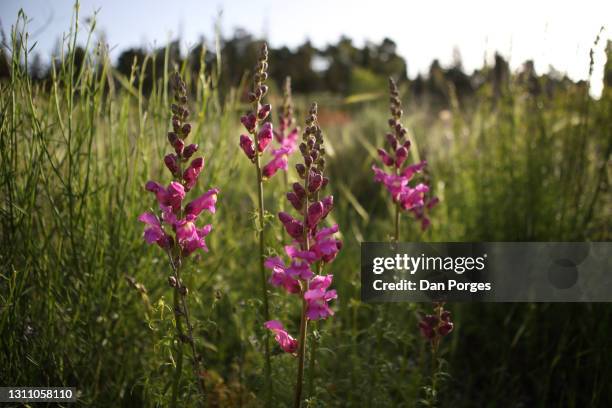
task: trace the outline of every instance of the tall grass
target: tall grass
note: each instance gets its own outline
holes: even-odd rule
[[[0,183],[2,188],[0,250],[0,383],[4,385],[70,385],[78,388],[80,404],[96,406],[155,406],[169,403],[172,374],[172,302],[165,279],[165,258],[141,242],[142,229],[136,219],[143,207],[143,185],[149,178],[160,179],[164,170],[158,163],[166,148],[168,76],[176,64],[166,52],[162,78],[154,82],[151,95],[142,94],[143,74],[154,57],[134,62],[131,76],[123,77],[111,67],[106,49],[89,43],[82,66],[74,61],[79,21],[76,16],[51,80],[43,85],[27,77],[30,51],[23,14],[11,34],[11,79],[0,83]],[[432,228],[423,236],[411,222],[402,225],[402,240],[463,241],[494,240],[610,240],[612,203],[609,186],[612,131],[611,52],[608,46],[607,84],[600,101],[589,98],[586,86],[577,86],[552,96],[534,95],[513,78],[498,97],[490,85],[484,86],[475,100],[463,105],[457,101],[442,115],[407,98],[404,103],[410,136],[428,163],[430,184],[441,201],[432,216]],[[428,382],[428,352],[417,331],[417,304],[375,306],[359,302],[359,241],[387,239],[394,208],[372,177],[370,168],[384,139],[385,100],[346,105],[336,98],[321,95],[321,125],[326,128],[327,163],[337,207],[332,216],[343,230],[344,249],[329,269],[339,294],[335,318],[317,325],[316,377],[309,386],[308,406],[415,406]],[[206,378],[210,406],[263,406],[264,397],[264,333],[258,265],[253,245],[257,232],[254,213],[258,199],[251,168],[237,147],[238,115],[245,109],[235,89],[227,89],[221,100],[216,73],[205,75],[204,67],[194,76],[185,64],[178,67],[192,93],[193,139],[208,155],[206,169],[194,195],[218,185],[222,193],[208,256],[191,264],[186,274],[195,331],[207,367]],[[438,351],[448,362],[441,406],[610,406],[612,373],[608,359],[612,309],[607,305],[519,304],[515,305],[450,305],[457,329]],[[273,405],[289,406],[295,363],[290,354],[272,352]],[[270,293],[270,314],[286,322],[299,321],[299,309],[284,296]],[[264,196],[267,208],[280,208],[282,179],[271,180]],[[197,391],[185,371],[179,399],[188,407]],[[267,240],[280,254],[281,231],[270,227]],[[334,112],[349,112],[349,119],[338,120]],[[305,112],[304,103],[297,103],[297,111]]]

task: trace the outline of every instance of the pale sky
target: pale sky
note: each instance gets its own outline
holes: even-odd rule
[[[605,27],[599,46],[596,50],[592,89],[594,95],[601,93],[605,40],[612,38],[612,0],[554,1],[522,0],[504,1],[416,1],[283,0],[236,0],[232,1],[210,0],[145,1],[137,0],[82,0],[81,5],[82,20],[99,8],[97,29],[104,32],[115,57],[128,46],[160,46],[170,38],[180,37],[185,48],[195,44],[202,34],[210,40],[214,35],[214,23],[221,11],[222,34],[229,36],[236,27],[244,28],[256,35],[267,39],[272,46],[286,45],[294,47],[308,38],[318,47],[334,42],[343,34],[353,38],[358,46],[369,40],[378,42],[387,36],[398,44],[398,51],[408,62],[408,75],[412,78],[420,72],[426,73],[433,59],[437,58],[444,64],[451,63],[454,47],[459,49],[467,72],[482,66],[485,57],[490,59],[496,50],[509,59],[514,69],[528,59],[534,59],[538,73],[547,72],[550,65],[574,79],[587,79],[589,63],[589,51],[600,28]],[[21,7],[32,20],[30,26],[40,52],[49,53],[63,33],[69,30],[72,11],[72,0],[0,0],[0,19],[3,30],[8,31]]]

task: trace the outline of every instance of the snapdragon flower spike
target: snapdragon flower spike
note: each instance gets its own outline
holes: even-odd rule
[[[284,288],[287,293],[299,296],[305,304],[303,319],[316,320],[324,319],[335,314],[328,303],[337,297],[336,290],[328,290],[333,278],[331,274],[319,275],[323,265],[332,262],[342,247],[341,241],[334,236],[339,230],[338,225],[327,227],[321,225],[332,210],[334,204],[332,195],[319,199],[320,192],[327,186],[329,180],[324,175],[325,163],[322,132],[317,123],[317,107],[313,104],[308,117],[300,149],[304,162],[302,171],[297,170],[303,181],[294,183],[287,195],[288,200],[296,210],[301,220],[286,212],[281,212],[277,215],[293,241],[284,248],[289,262],[278,256],[270,257],[265,262],[265,266],[273,272],[268,281],[273,285]]]
[[[187,299],[188,289],[181,278],[180,271],[186,258],[200,248],[208,253],[208,247],[205,240],[213,228],[210,223],[198,228],[196,223],[199,215],[204,211],[215,214],[218,190],[214,188],[196,198],[183,209],[183,202],[187,192],[194,188],[204,165],[203,157],[194,158],[184,170],[183,168],[199,148],[196,144],[185,145],[185,140],[192,132],[192,125],[186,122],[189,116],[189,110],[187,106],[187,87],[176,72],[169,81],[174,89],[174,103],[170,107],[172,114],[171,121],[173,130],[168,133],[168,141],[175,151],[164,156],[163,162],[173,175],[173,181],[165,188],[155,181],[148,181],[145,186],[146,190],[154,193],[159,205],[159,213],[145,212],[137,218],[146,225],[142,238],[149,244],[156,244],[164,250],[168,257],[170,266],[172,272],[167,281],[174,292],[174,312],[176,336],[181,348],[183,343],[188,343],[191,347],[191,351],[194,375],[201,392],[205,389],[201,375],[203,371],[193,335],[194,331],[189,312]],[[176,368],[175,375],[180,376],[180,363]],[[182,349],[177,349],[177,357],[182,354]]]
[[[288,149],[288,154],[292,154],[297,148],[297,142],[299,138],[299,128],[295,126],[294,110],[292,98],[291,82],[291,78],[287,76],[284,86],[283,104],[279,114],[279,123],[278,130],[274,132],[277,142],[283,147]]]
[[[279,145],[277,149],[271,149],[271,159],[262,169],[262,175],[264,180],[270,179],[273,176],[280,170],[287,171],[290,156],[296,149],[299,129],[294,128],[286,135],[288,128],[294,124],[293,113],[293,105],[291,99],[291,83],[288,77],[285,86],[285,94],[282,108],[279,117],[280,126],[277,130],[273,128],[270,122],[265,123],[258,135],[259,144],[258,151],[263,153],[274,138]],[[268,104],[262,106],[257,117],[262,120],[269,116],[271,106]]]
[[[272,135],[280,147],[271,150],[271,159],[262,169],[262,175],[264,180],[269,179],[280,170],[287,171],[289,158],[296,149],[299,132],[297,128],[290,130],[288,134],[285,134],[290,126],[294,125],[293,112],[293,108],[291,98],[290,79],[288,77],[285,86],[285,94],[282,108],[279,115],[279,121],[280,125],[278,129],[273,129],[271,124],[266,123],[261,131],[266,130],[265,134],[260,133],[259,139],[260,141],[259,151],[263,152],[270,142]],[[267,112],[265,116],[267,117],[269,112],[269,105],[264,105],[259,112]],[[269,124],[269,129],[264,128]],[[262,113],[258,117],[263,118]],[[264,142],[262,147],[262,139]]]
[[[214,214],[216,210],[217,197],[219,190],[215,188],[209,190],[187,204],[183,210],[183,202],[187,193],[196,185],[198,178],[204,167],[204,159],[200,157],[193,159],[183,172],[181,168],[198,149],[198,144],[191,144],[185,147],[184,139],[188,137],[192,129],[191,125],[185,122],[189,115],[186,95],[187,91],[184,83],[176,73],[171,80],[175,93],[175,103],[171,105],[173,131],[168,132],[168,141],[176,152],[167,154],[164,158],[164,163],[176,179],[169,183],[168,187],[164,187],[155,181],[146,182],[145,189],[155,194],[160,210],[160,217],[148,211],[139,216],[138,220],[146,224],[144,235],[145,241],[150,244],[156,243],[166,250],[171,251],[175,245],[178,251],[172,256],[186,257],[198,249],[209,251],[204,238],[212,231],[212,225],[208,224],[200,228],[196,226],[197,217],[204,211]]]
[[[392,172],[388,173],[375,165],[372,166],[375,181],[382,183],[390,193],[393,201],[397,203],[402,210],[411,212],[416,219],[421,221],[422,230],[427,229],[431,223],[426,213],[439,201],[436,197],[428,198],[427,194],[431,188],[425,183],[420,183],[413,187],[409,184],[415,175],[423,171],[426,166],[426,161],[409,165],[406,164],[410,147],[410,141],[406,139],[407,131],[400,122],[403,113],[397,87],[394,81],[390,77],[389,81],[390,91],[390,107],[391,117],[388,122],[392,132],[385,135],[387,143],[390,148],[391,153],[381,147],[377,150],[383,165],[391,168]]]
[[[261,155],[267,148],[273,138],[273,127],[271,122],[265,122],[271,113],[272,105],[261,103],[269,88],[264,83],[267,78],[268,56],[267,46],[264,43],[255,69],[253,85],[253,89],[249,94],[249,100],[252,104],[252,108],[244,115],[239,119],[249,135],[241,135],[239,142],[240,147],[251,162],[255,163],[256,155]]]

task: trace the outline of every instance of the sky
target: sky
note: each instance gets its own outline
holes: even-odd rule
[[[604,27],[600,44],[595,50],[591,94],[600,95],[602,85],[605,39],[612,39],[612,0],[552,1],[545,0],[481,1],[425,1],[291,0],[224,1],[218,0],[179,0],[175,1],[143,0],[82,0],[80,10],[82,22],[97,10],[97,32],[103,32],[115,58],[124,49],[134,46],[154,47],[165,44],[168,39],[180,38],[185,49],[195,44],[203,34],[207,39],[213,39],[215,22],[219,19],[222,34],[229,37],[235,28],[244,28],[257,36],[265,38],[273,46],[286,45],[293,48],[308,39],[319,48],[336,41],[343,35],[350,36],[359,47],[367,40],[379,42],[387,36],[396,42],[399,54],[407,60],[409,78],[413,78],[419,73],[426,73],[433,59],[439,59],[443,65],[452,63],[454,50],[459,50],[464,68],[469,72],[482,66],[486,58],[490,62],[496,50],[507,58],[515,70],[527,59],[534,59],[537,72],[544,73],[552,66],[575,80],[588,78],[589,52],[600,28]],[[31,41],[38,41],[37,49],[44,54],[50,54],[63,34],[69,30],[73,9],[71,0],[0,0],[0,21],[6,33],[15,20],[19,9],[23,8],[30,19]]]

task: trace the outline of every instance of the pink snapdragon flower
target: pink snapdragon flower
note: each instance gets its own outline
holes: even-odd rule
[[[153,181],[148,181],[145,186],[145,190],[155,193],[157,199],[160,206],[170,206],[175,212],[180,209],[182,201],[185,196],[185,190],[182,184],[174,181],[169,184],[168,188],[165,188],[159,184]]]
[[[331,285],[333,277],[332,275],[319,275],[310,280],[309,290],[304,293],[304,298],[307,302],[307,317],[311,320],[315,320],[324,319],[334,314],[333,310],[328,306],[329,301],[337,298],[337,294],[335,290],[326,290]]]
[[[286,171],[288,166],[288,162],[289,148],[280,148],[272,151],[273,159],[262,168],[262,174],[264,179],[268,179],[272,177],[278,170],[282,170]]]
[[[275,339],[284,351],[291,354],[295,353],[298,347],[298,341],[288,334],[281,322],[277,320],[272,320],[264,323],[264,326],[270,330],[275,334]]]
[[[264,265],[265,267],[272,270],[272,274],[269,281],[273,286],[282,287],[289,293],[298,293],[300,290],[300,286],[298,280],[292,277],[287,274],[287,268],[283,260],[279,257],[273,257],[266,259]]]
[[[166,234],[158,218],[154,214],[147,212],[145,212],[138,217],[138,220],[146,224],[147,226],[144,232],[144,237],[145,241],[149,244],[157,243],[160,247],[166,249],[170,247],[172,242],[172,238]]]
[[[208,191],[186,205],[185,209],[185,213],[188,215],[198,216],[202,211],[207,211],[213,215],[216,211],[216,205],[219,189],[213,188]]]

